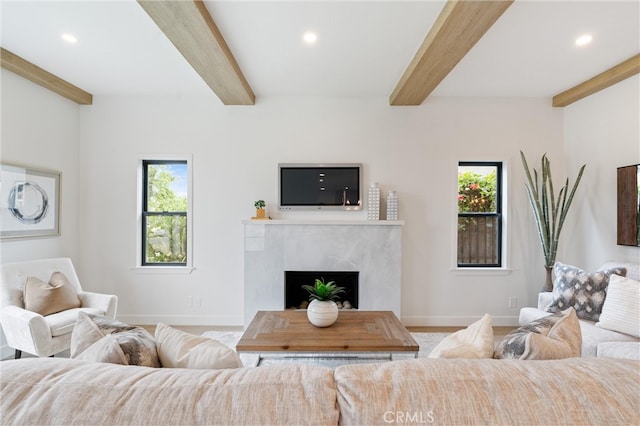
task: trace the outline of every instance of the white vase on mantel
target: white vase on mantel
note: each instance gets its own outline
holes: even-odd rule
[[[307,317],[312,324],[317,327],[326,327],[330,326],[337,321],[339,310],[335,302],[331,301],[326,301],[312,300],[307,307]]]

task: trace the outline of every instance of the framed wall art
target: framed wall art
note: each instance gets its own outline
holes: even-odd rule
[[[12,165],[0,164],[0,238],[24,238],[60,235],[59,219],[60,205],[60,172],[38,170]]]

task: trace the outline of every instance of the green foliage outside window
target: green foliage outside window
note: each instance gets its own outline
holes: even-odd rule
[[[458,211],[463,213],[470,212],[496,212],[496,189],[497,181],[495,168],[491,172],[485,175],[472,171],[466,171],[458,174]]]
[[[151,212],[186,212],[187,208],[187,196],[180,196],[173,190],[171,186],[178,178],[174,173],[167,169],[167,165],[163,164],[150,164],[148,167],[148,201],[147,210]],[[186,168],[186,164],[183,166]]]

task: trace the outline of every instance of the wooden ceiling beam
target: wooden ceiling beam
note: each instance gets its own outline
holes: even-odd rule
[[[141,6],[205,82],[225,105],[255,105],[255,96],[228,46],[202,0],[177,1],[137,0]]]
[[[45,70],[15,54],[1,47],[0,56],[1,67],[6,69],[45,88],[81,105],[92,105],[93,95],[89,93]]]
[[[553,107],[565,107],[581,99],[613,85],[636,74],[640,73],[640,53],[611,68],[573,87],[554,96],[552,102]]]
[[[505,11],[515,0],[487,1],[470,1],[448,0],[422,44],[392,93],[390,97],[390,105],[420,105]]]

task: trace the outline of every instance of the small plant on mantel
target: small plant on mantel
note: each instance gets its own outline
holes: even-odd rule
[[[339,296],[339,294],[344,293],[344,288],[336,285],[334,281],[326,283],[323,278],[315,280],[315,285],[301,285],[309,294],[309,298],[310,302],[307,308],[307,317],[312,324],[318,327],[327,327],[333,324],[338,318],[339,311],[335,301]]]
[[[332,281],[325,283],[323,278],[319,279],[316,279],[314,286],[308,285],[302,285],[303,288],[309,292],[309,300],[311,301],[315,300],[322,301],[334,301],[339,298],[339,294],[343,293],[345,292],[344,287],[340,287],[336,285],[334,281]]]
[[[256,217],[259,218],[265,218],[265,208],[266,204],[264,200],[258,200],[254,202],[254,206],[256,209]]]

